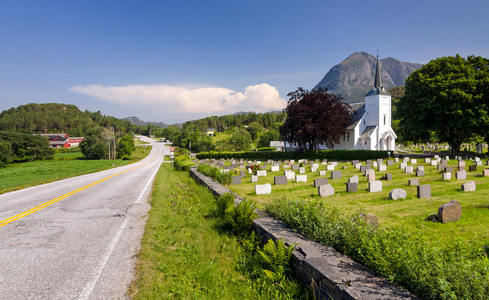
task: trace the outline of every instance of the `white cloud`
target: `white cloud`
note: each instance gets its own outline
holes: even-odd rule
[[[260,112],[264,112],[272,110],[280,110],[286,106],[286,101],[280,97],[279,93],[276,88],[265,83],[246,87],[244,93],[225,88],[215,87],[169,86],[171,85],[144,85],[110,86],[97,85],[77,86],[71,87],[70,90],[77,93],[120,104],[126,106],[142,106],[155,111],[171,113],[213,113],[218,112],[225,113],[229,113],[241,110]]]

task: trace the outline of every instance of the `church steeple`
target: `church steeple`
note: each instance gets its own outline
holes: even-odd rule
[[[374,82],[374,87],[364,96],[381,95],[391,95],[384,88],[381,81],[381,77],[380,66],[379,57],[377,53],[377,58],[375,75]]]

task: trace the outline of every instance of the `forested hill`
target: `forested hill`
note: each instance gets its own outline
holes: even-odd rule
[[[113,126],[116,133],[126,133],[131,131],[135,133],[140,133],[145,127],[135,125],[127,121],[113,117],[102,115],[100,111],[96,112],[80,111],[77,106],[73,105],[55,103],[39,104],[32,103],[7,110],[0,113],[0,130],[4,131],[33,133],[37,134],[44,133],[66,133],[72,136],[83,136],[87,129],[100,126],[101,127],[108,128]]]
[[[365,52],[356,52],[351,55],[341,62],[330,69],[324,77],[313,89],[320,87],[327,88],[334,94],[339,94],[344,97],[346,102],[357,102],[364,101],[364,96],[373,86],[377,58]],[[403,86],[406,79],[412,72],[422,67],[423,64],[403,62],[393,58],[389,57],[380,60],[382,82],[386,89]]]
[[[257,113],[251,112],[243,113],[229,115],[207,117],[206,118],[190,121],[183,123],[182,128],[191,130],[198,129],[205,132],[209,128],[214,128],[218,131],[225,131],[231,128],[236,127],[236,128],[247,125],[254,122],[258,123],[265,128],[269,128],[273,124],[277,122],[282,122],[286,119],[286,114],[282,112]]]

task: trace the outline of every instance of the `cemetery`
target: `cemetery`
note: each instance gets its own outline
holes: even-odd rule
[[[222,172],[229,172],[237,178],[228,187],[238,195],[246,199],[256,201],[259,208],[264,209],[272,199],[283,198],[290,200],[322,201],[326,207],[339,208],[346,214],[353,214],[361,209],[376,217],[380,227],[390,227],[401,225],[410,228],[422,227],[443,239],[455,237],[468,240],[479,239],[481,234],[489,242],[489,232],[481,226],[482,220],[489,220],[489,200],[487,196],[489,189],[489,162],[477,158],[436,156],[429,158],[400,156],[389,159],[342,161],[312,160],[293,160],[275,161],[271,160],[255,161],[232,159],[208,159],[195,162],[221,167]],[[429,222],[431,216],[438,213],[439,208],[451,201],[458,201],[463,209],[460,220],[448,222],[443,225],[439,222]]]

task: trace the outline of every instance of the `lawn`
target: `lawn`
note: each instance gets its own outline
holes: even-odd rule
[[[391,173],[393,180],[389,181],[382,180],[383,192],[369,193],[367,178],[349,162],[339,162],[335,170],[340,170],[342,174],[342,179],[331,179],[331,172],[327,171],[327,176],[319,176],[317,172],[312,173],[310,166],[306,166],[307,183],[296,183],[291,180],[285,185],[274,185],[274,176],[283,176],[283,170],[281,166],[279,172],[270,172],[270,166],[263,167],[267,172],[267,177],[259,177],[259,183],[251,183],[251,178],[248,173],[240,185],[229,185],[231,190],[247,199],[256,201],[259,207],[264,208],[267,203],[276,198],[285,197],[292,200],[299,199],[310,201],[323,201],[326,207],[338,208],[348,214],[363,209],[377,217],[381,227],[393,227],[400,225],[410,228],[418,228],[422,227],[436,236],[446,239],[460,238],[465,240],[484,239],[489,243],[489,232],[487,228],[489,217],[489,177],[481,177],[482,171],[485,166],[480,166],[476,172],[468,172],[468,166],[473,163],[466,160],[467,180],[457,180],[453,171],[451,181],[443,181],[441,171],[428,163],[424,163],[424,159],[417,159],[417,164],[407,164],[413,166],[415,171],[418,166],[424,166],[425,176],[419,177],[412,173],[407,174],[399,168],[399,162],[387,167],[387,172],[380,172],[375,168],[376,180],[380,180],[385,173]],[[456,222],[444,224],[424,221],[428,216],[438,213],[438,207],[452,200],[458,200],[462,205],[462,219]],[[314,186],[314,179],[321,177],[328,178],[328,183],[332,185],[335,191],[333,196],[322,198],[318,196],[318,190]],[[430,184],[432,193],[431,198],[417,199],[417,186],[408,186],[408,179],[419,178],[419,185]],[[407,198],[402,200],[388,200],[389,192],[395,188],[401,188],[407,191]],[[345,184],[352,175],[357,175],[359,180],[357,193],[347,193]],[[272,186],[272,193],[268,195],[256,195],[254,190],[255,184],[265,184],[269,182]],[[462,192],[461,185],[469,181],[474,181],[477,185],[477,190],[473,192]],[[447,165],[456,169],[457,161],[452,159]],[[326,170],[326,166],[320,163],[317,171]]]
[[[95,172],[132,163],[141,159],[148,155],[150,151],[150,147],[146,148],[138,147],[131,157],[131,160],[84,160],[81,153],[76,147],[73,151],[55,153],[54,160],[42,161],[38,161],[12,164],[4,168],[0,169],[0,194],[15,190],[76,176]]]

